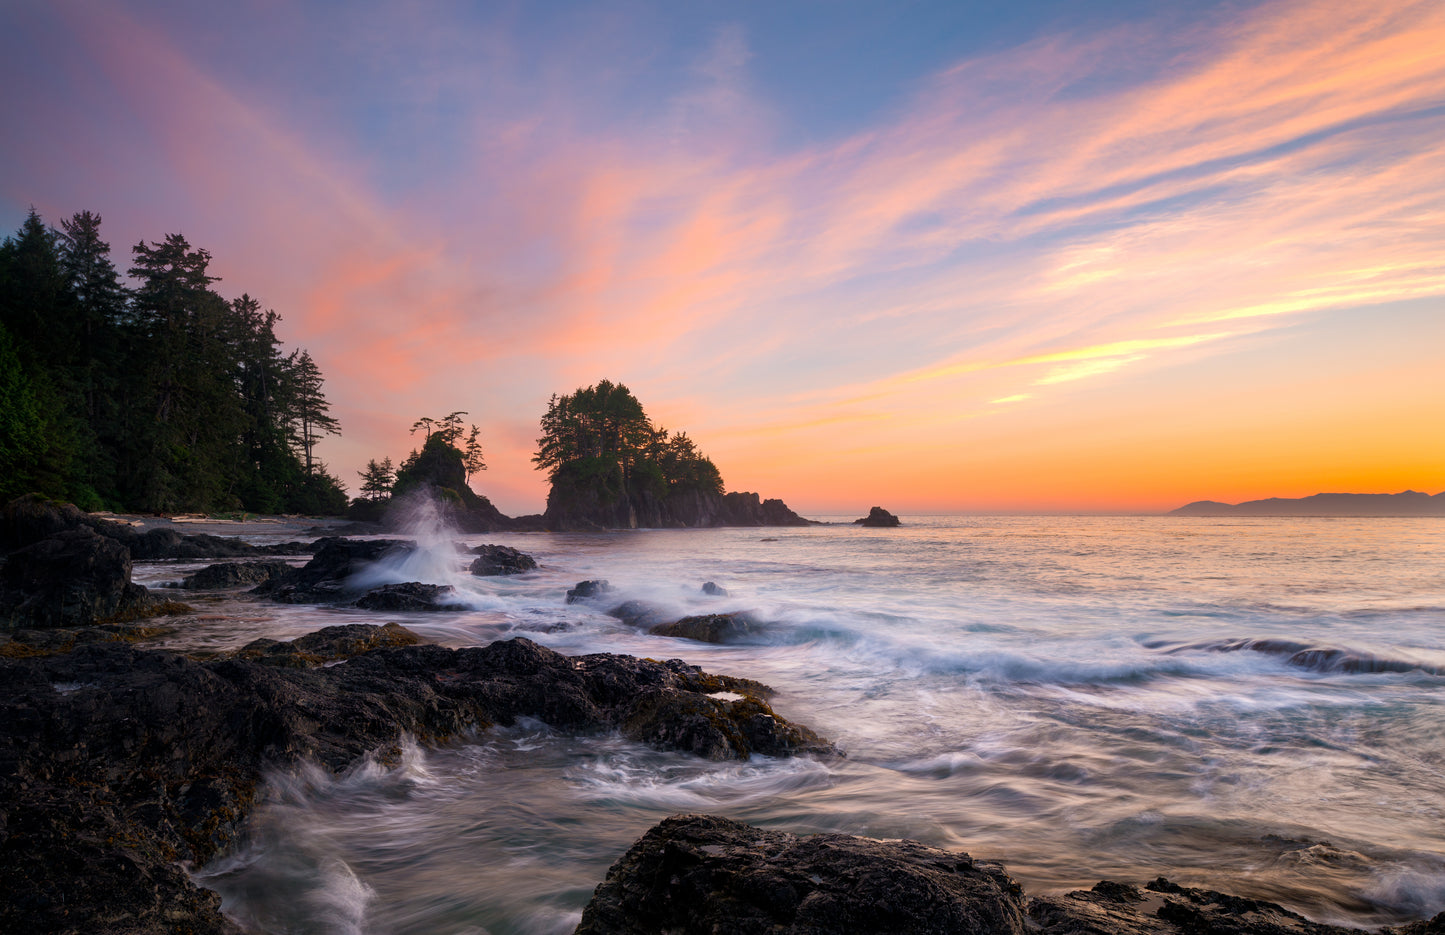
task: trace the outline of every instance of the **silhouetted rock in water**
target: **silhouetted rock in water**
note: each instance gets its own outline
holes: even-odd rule
[[[900,525],[900,519],[881,507],[875,506],[871,508],[868,516],[855,520],[853,524],[869,527],[895,527]]]
[[[726,589],[710,581],[703,584],[701,588],[702,593],[709,596],[720,597],[726,597],[730,595]]]
[[[538,568],[537,563],[533,557],[514,548],[498,545],[485,544],[472,549],[472,553],[479,556],[469,567],[470,574],[481,576],[491,576],[520,574]]]
[[[549,493],[547,510],[543,517],[545,528],[557,531],[583,531],[628,528],[689,528],[747,526],[805,526],[812,522],[796,514],[779,499],[761,501],[757,493],[739,492],[721,494],[698,490],[682,490],[660,498],[649,492],[628,495],[605,491],[592,483],[569,484],[564,476],[555,481]]]
[[[366,610],[399,612],[410,611],[455,611],[468,609],[466,604],[447,600],[456,593],[452,586],[410,582],[379,586],[369,590],[355,601],[355,606]]]
[[[834,834],[806,836],[763,830],[717,817],[692,815],[669,818],[647,832],[610,870],[584,911],[577,935],[641,935],[645,933],[861,933],[865,932],[996,935],[1023,935],[1027,930],[1019,887],[1000,866],[912,842],[885,842]]]
[[[383,558],[401,558],[415,549],[414,541],[393,539],[375,540],[355,540],[338,537],[329,537],[318,541],[316,554],[305,566],[288,570],[285,574],[268,581],[249,592],[285,603],[333,603],[354,601],[365,591],[349,582],[353,575]]]
[[[616,618],[631,626],[644,627],[649,627],[665,621],[666,615],[657,607],[644,601],[636,600],[628,600],[604,612],[609,616]]]
[[[744,611],[724,614],[712,614],[689,616],[675,621],[652,626],[649,630],[650,635],[690,639],[711,643],[726,643],[759,633],[759,629],[755,620]]]
[[[883,841],[837,834],[799,835],[761,829],[710,815],[683,815],[666,819],[643,835],[611,868],[584,911],[576,935],[641,935],[665,931],[679,935],[750,935],[781,932],[826,935],[885,932],[895,935],[1244,935],[1365,935],[1362,931],[1313,922],[1272,903],[1175,885],[1160,877],[1143,889],[1104,880],[1091,890],[1029,899],[1001,865],[910,841]],[[1376,935],[1445,935],[1444,912],[1433,919],[1380,930]]]
[[[161,602],[149,594],[146,588],[131,582],[131,554],[124,546],[83,526],[54,533],[10,553],[0,569],[0,629],[75,627],[137,619],[151,614]]]
[[[570,604],[582,601],[590,601],[610,593],[612,589],[608,581],[604,579],[582,581],[566,592],[566,603]]]
[[[64,655],[0,660],[0,860],[6,883],[0,887],[0,932],[231,933],[237,931],[220,913],[220,897],[195,887],[181,865],[207,862],[232,846],[265,771],[306,759],[337,771],[369,754],[392,758],[406,736],[432,743],[527,716],[569,732],[619,731],[637,741],[720,757],[830,750],[826,742],[768,712],[761,703],[723,702],[706,694],[761,690],[757,683],[709,674],[676,660],[664,663],[608,654],[567,657],[522,639],[457,650],[426,644],[353,652],[375,643],[387,647],[414,638],[401,628],[354,625],[323,630],[287,644],[259,640],[226,658],[197,663],[180,655],[115,644],[81,646]],[[350,656],[341,666],[320,664]]]
[[[1171,511],[1166,515],[1211,517],[1228,516],[1295,516],[1384,517],[1445,516],[1445,491],[1434,496],[1412,490],[1394,494],[1321,493],[1302,498],[1271,498],[1230,504],[1213,501],[1197,501]]]
[[[281,561],[245,561],[213,564],[183,578],[177,587],[188,589],[224,589],[249,585],[253,586],[270,581],[291,571],[293,567]]]

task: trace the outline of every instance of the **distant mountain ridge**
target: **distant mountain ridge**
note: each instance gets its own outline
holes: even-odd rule
[[[1166,514],[1173,516],[1321,516],[1354,517],[1372,516],[1391,517],[1445,516],[1445,492],[1434,495],[1409,490],[1394,494],[1321,493],[1302,498],[1271,498],[1231,504],[1205,500],[1193,502]]]

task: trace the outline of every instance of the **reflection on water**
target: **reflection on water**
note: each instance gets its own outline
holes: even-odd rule
[[[1445,910],[1445,701],[1445,525],[1427,520],[1213,520],[1162,518],[918,518],[896,531],[849,527],[466,537],[518,546],[544,567],[516,578],[468,579],[459,553],[448,570],[479,611],[404,615],[267,604],[218,594],[171,644],[217,651],[263,636],[286,639],[330,623],[399,621],[438,642],[459,647],[522,634],[566,653],[608,651],[688,661],[775,685],[778,710],[839,742],[848,758],[715,764],[601,737],[560,736],[534,723],[440,751],[413,751],[396,770],[363,764],[341,778],[305,772],[275,777],[243,850],[201,874],[236,916],[266,932],[568,932],[609,863],[663,815],[707,810],[775,828],[912,838],[1004,861],[1030,892],[1085,887],[1104,877],[1142,882],[1155,876],[1277,900],[1317,918],[1368,926]],[[749,609],[764,621],[762,635],[742,645],[715,646],[651,636],[584,605],[564,605],[564,590],[584,578],[609,578],[619,599],[645,599],[673,614]],[[142,583],[177,579],[197,566],[143,566]],[[704,596],[702,581],[721,583],[730,597]]]

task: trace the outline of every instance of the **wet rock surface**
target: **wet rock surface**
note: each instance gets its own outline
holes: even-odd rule
[[[598,599],[612,592],[611,584],[606,580],[598,579],[582,581],[566,592],[566,603],[570,604]]]
[[[686,815],[669,818],[652,828],[612,866],[584,912],[576,935],[640,935],[664,931],[676,935],[718,935],[894,933],[898,935],[1222,935],[1362,935],[1362,931],[1314,922],[1272,903],[1179,886],[1159,877],[1144,888],[1104,881],[1091,890],[1029,899],[1001,865],[909,841],[884,841],[836,834],[800,835],[761,829],[714,816]],[[1381,935],[1445,935],[1444,912],[1433,919],[1380,930]]]
[[[285,574],[268,581],[249,592],[285,603],[336,603],[353,601],[365,594],[367,590],[352,584],[352,576],[383,558],[401,558],[415,549],[414,541],[397,539],[356,540],[339,537],[329,537],[318,540],[315,556],[302,567],[289,569]]]
[[[452,586],[412,582],[384,585],[370,590],[354,602],[356,607],[367,610],[396,612],[417,611],[429,612],[466,610],[468,606],[452,599],[456,592]]]
[[[494,576],[519,574],[537,569],[537,563],[533,557],[514,548],[499,545],[483,544],[470,551],[478,556],[469,566],[469,573],[478,576]]]
[[[745,611],[732,613],[696,615],[685,617],[678,620],[652,626],[648,632],[652,635],[689,639],[711,643],[725,643],[740,640],[760,633],[761,629],[757,621]]]
[[[608,654],[567,657],[522,639],[459,650],[407,643],[415,638],[401,627],[330,627],[288,643],[259,640],[226,658],[198,662],[180,655],[112,643],[80,644],[68,653],[0,660],[0,866],[6,870],[0,890],[0,932],[234,932],[220,913],[218,898],[192,884],[178,862],[204,862],[230,847],[265,770],[309,759],[336,771],[369,754],[393,756],[403,735],[434,743],[527,716],[561,729],[589,732],[616,729],[634,740],[718,758],[830,751],[828,743],[767,711],[757,682],[709,674],[679,661],[658,662]],[[708,697],[717,691],[742,694],[741,702]]]
[[[282,561],[242,561],[220,563],[211,565],[183,578],[179,584],[180,588],[203,590],[223,589],[259,585],[290,573],[293,567]]]
[[[581,935],[637,935],[660,932],[693,933],[962,933],[1022,935],[1027,929],[1019,887],[1000,866],[912,842],[885,842],[840,835],[801,836],[756,828],[713,816],[693,815],[669,818],[646,833],[611,869],[591,900],[576,931]]]

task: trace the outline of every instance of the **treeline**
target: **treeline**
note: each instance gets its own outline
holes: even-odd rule
[[[0,499],[36,491],[92,510],[340,513],[347,506],[345,488],[314,455],[318,439],[341,430],[322,391],[323,375],[306,350],[284,351],[275,330],[280,317],[246,294],[228,301],[213,289],[209,253],[176,234],[131,248],[130,285],[123,283],[100,232],[101,216],[82,211],[52,230],[33,209],[18,232],[0,244]]]
[[[640,402],[626,386],[604,380],[563,397],[553,396],[542,419],[535,464],[549,472],[553,494],[549,499],[549,510],[559,493],[582,492],[601,501],[646,498],[663,500],[681,493],[723,494],[723,478],[713,462],[702,454],[685,432],[674,433],[653,425]]]

